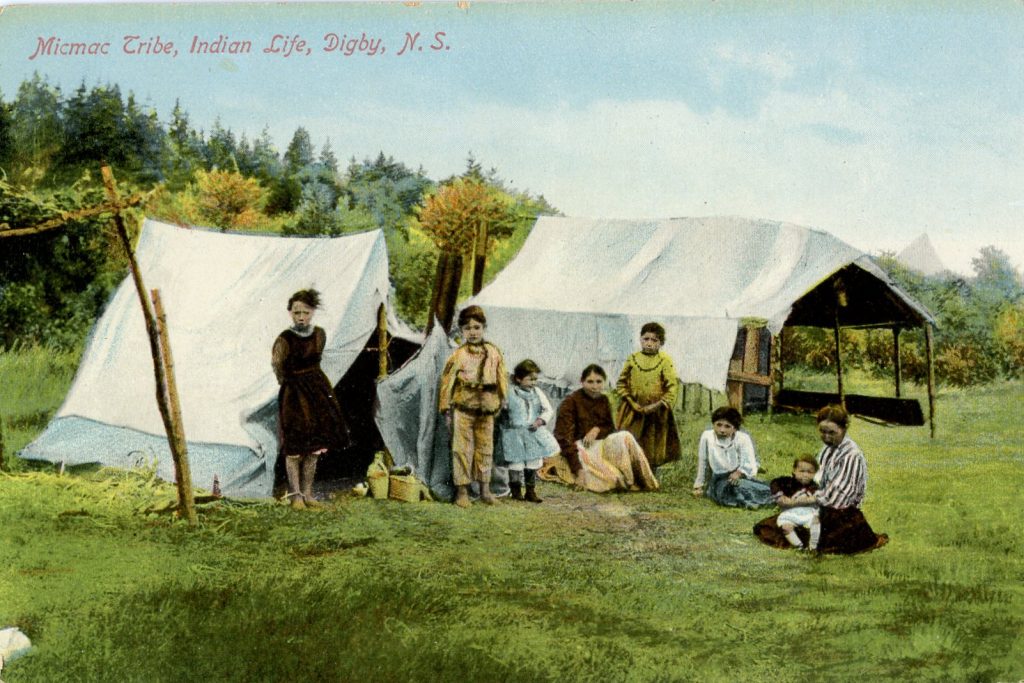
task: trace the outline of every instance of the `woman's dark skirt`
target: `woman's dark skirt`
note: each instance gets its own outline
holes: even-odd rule
[[[879,535],[874,532],[859,508],[838,509],[822,507],[819,512],[821,531],[818,547],[819,552],[833,554],[853,554],[870,550],[885,544],[888,540],[888,536],[884,534]],[[774,547],[787,549],[792,547],[777,524],[778,514],[758,522],[753,529],[754,534],[763,542]],[[808,529],[797,527],[796,532],[805,546],[809,541]]]

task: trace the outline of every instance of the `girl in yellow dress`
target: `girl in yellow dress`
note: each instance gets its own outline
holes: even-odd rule
[[[636,439],[653,467],[680,459],[680,445],[673,410],[678,391],[678,380],[672,359],[660,349],[665,341],[665,329],[660,323],[650,322],[641,327],[641,351],[632,354],[627,360],[621,372],[616,387],[616,392],[620,399],[617,420],[619,428],[631,432]]]

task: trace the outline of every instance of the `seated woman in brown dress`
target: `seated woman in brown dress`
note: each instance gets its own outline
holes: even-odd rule
[[[643,452],[633,435],[624,431],[616,432],[609,399],[603,392],[607,378],[605,371],[598,365],[589,365],[581,375],[582,388],[565,397],[558,409],[554,430],[555,437],[561,449],[559,454],[546,458],[539,474],[543,479],[557,481],[595,492],[656,490],[659,485]]]
[[[852,554],[880,547],[888,542],[888,535],[874,533],[859,507],[865,496],[867,476],[865,457],[858,446],[847,435],[849,416],[846,410],[838,405],[829,405],[817,413],[818,432],[824,445],[817,456],[820,466],[816,478],[820,487],[813,497],[819,506],[820,534],[817,551],[824,553]],[[779,528],[776,515],[755,524],[754,534],[765,543],[780,548],[793,547]],[[804,544],[808,544],[807,529],[797,528],[796,532]],[[779,499],[780,508],[790,508],[794,502],[784,496]]]

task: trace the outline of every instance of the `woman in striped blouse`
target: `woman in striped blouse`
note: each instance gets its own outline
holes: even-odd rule
[[[849,416],[846,410],[838,405],[829,405],[817,413],[818,432],[824,445],[817,456],[821,466],[815,478],[820,486],[815,498],[820,510],[821,533],[818,550],[825,553],[852,554],[880,547],[888,542],[888,535],[874,533],[859,507],[865,496],[867,477],[865,457],[856,443],[847,436]],[[790,547],[772,517],[757,523],[753,532],[764,542],[780,548]],[[781,508],[791,507],[793,502],[784,496],[778,501]]]

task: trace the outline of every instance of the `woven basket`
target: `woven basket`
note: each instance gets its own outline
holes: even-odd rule
[[[390,481],[389,498],[409,502],[418,502],[420,499],[422,486],[415,476],[411,475],[390,475]]]
[[[375,499],[386,499],[389,495],[389,476],[384,472],[375,472],[368,476],[367,480],[371,497]]]

